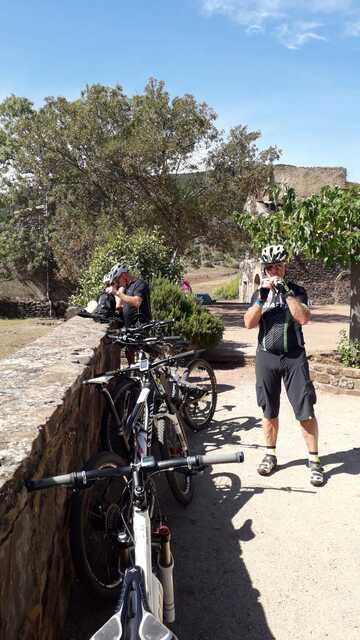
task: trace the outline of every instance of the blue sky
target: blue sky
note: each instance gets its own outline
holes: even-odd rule
[[[263,135],[261,145],[277,144],[283,151],[281,162],[303,165],[346,166],[349,179],[360,181],[360,72],[360,0],[132,0],[0,0],[0,100],[11,93],[27,96],[39,106],[46,95],[63,95],[74,100],[85,85],[97,82],[108,84],[120,83],[128,94],[142,91],[149,76],[164,80],[172,96],[191,93],[200,101],[206,101],[218,114],[218,127],[227,129],[238,124],[247,124],[250,129],[260,129]]]

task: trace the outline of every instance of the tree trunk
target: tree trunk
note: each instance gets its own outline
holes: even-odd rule
[[[350,339],[360,339],[360,262],[351,262],[351,293],[350,304],[351,308],[350,313]]]

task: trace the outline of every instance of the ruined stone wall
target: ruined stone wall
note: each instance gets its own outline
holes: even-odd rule
[[[60,640],[72,577],[72,567],[68,539],[69,505],[69,490],[61,488],[28,495],[22,480],[69,472],[80,468],[98,446],[100,421],[103,410],[103,403],[97,390],[82,386],[82,380],[108,368],[117,367],[120,353],[104,344],[104,327],[90,320],[76,317],[8,358],[0,361],[0,639],[12,640]]]
[[[0,317],[8,318],[12,319],[16,318],[47,317],[63,317],[68,304],[62,301],[57,301],[50,303],[46,300],[16,300],[0,299]]]
[[[345,189],[346,185],[346,169],[341,167],[301,167],[292,165],[278,164],[273,166],[274,174],[274,179],[276,183],[285,184],[294,188],[298,197],[303,198],[319,193],[321,188],[326,185],[339,186]]]
[[[350,271],[346,271],[342,268],[338,266],[329,268],[325,268],[322,262],[314,260],[310,261],[297,257],[289,265],[287,271],[287,277],[300,285],[305,287],[307,291],[309,299],[313,304],[350,304]]]
[[[350,300],[350,271],[344,270],[340,267],[325,268],[322,262],[314,260],[310,261],[296,256],[289,265],[287,271],[287,278],[306,288],[310,302],[313,304],[349,304]],[[240,274],[239,297],[239,302],[250,302],[252,294],[257,287],[258,280],[262,277],[260,262],[255,259],[248,259],[240,262]]]

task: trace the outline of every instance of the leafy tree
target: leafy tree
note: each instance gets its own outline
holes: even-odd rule
[[[271,162],[280,156],[276,148],[259,151],[257,144],[260,134],[241,127],[233,128],[227,140],[215,127],[216,114],[204,103],[199,103],[189,94],[171,99],[162,82],[150,78],[142,94],[127,97],[120,86],[109,87],[98,84],[86,87],[77,100],[70,101],[62,97],[47,97],[39,110],[26,98],[11,96],[0,103],[0,191],[4,196],[7,214],[0,224],[0,260],[12,266],[26,262],[30,270],[52,266],[61,277],[76,283],[80,273],[87,264],[95,247],[104,240],[108,229],[124,225],[129,233],[140,227],[151,229],[155,226],[161,230],[172,247],[182,252],[192,245],[196,236],[211,244],[221,246],[229,242],[237,231],[231,216],[234,207],[241,209],[248,195],[266,184],[271,172]],[[19,240],[22,235],[26,235],[26,245]]]
[[[209,223],[206,236],[214,242],[214,237],[217,241],[218,246],[229,247],[237,239],[242,237],[232,215],[234,210],[243,211],[246,202],[250,195],[257,197],[273,182],[273,162],[279,159],[281,152],[276,146],[261,150],[257,146],[261,136],[260,131],[249,131],[246,126],[237,126],[230,130],[228,138],[219,138],[207,158],[206,190],[203,195]]]
[[[257,251],[266,244],[284,242],[291,255],[301,254],[310,258],[320,259],[328,266],[339,264],[351,269],[351,310],[350,339],[360,338],[360,188],[356,186],[346,189],[328,186],[323,188],[319,194],[301,200],[297,198],[293,189],[287,189],[280,201],[278,210],[272,214],[260,216],[248,214],[235,214],[235,219],[246,233],[253,248]]]

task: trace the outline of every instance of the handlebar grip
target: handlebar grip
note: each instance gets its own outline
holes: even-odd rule
[[[28,492],[39,490],[52,487],[65,486],[75,486],[75,474],[73,473],[62,475],[39,479],[40,480],[26,480],[25,483]]]
[[[68,486],[79,489],[84,489],[90,483],[94,481],[109,478],[113,478],[121,476],[126,476],[130,474],[132,469],[128,464],[127,466],[122,466],[115,469],[95,469],[86,471],[84,470],[67,474],[39,479],[40,480],[25,480],[25,486],[29,492],[61,486]]]
[[[244,454],[241,450],[236,452],[222,453],[223,452],[207,454],[198,456],[200,465],[207,465],[227,463],[240,463],[244,461]]]

